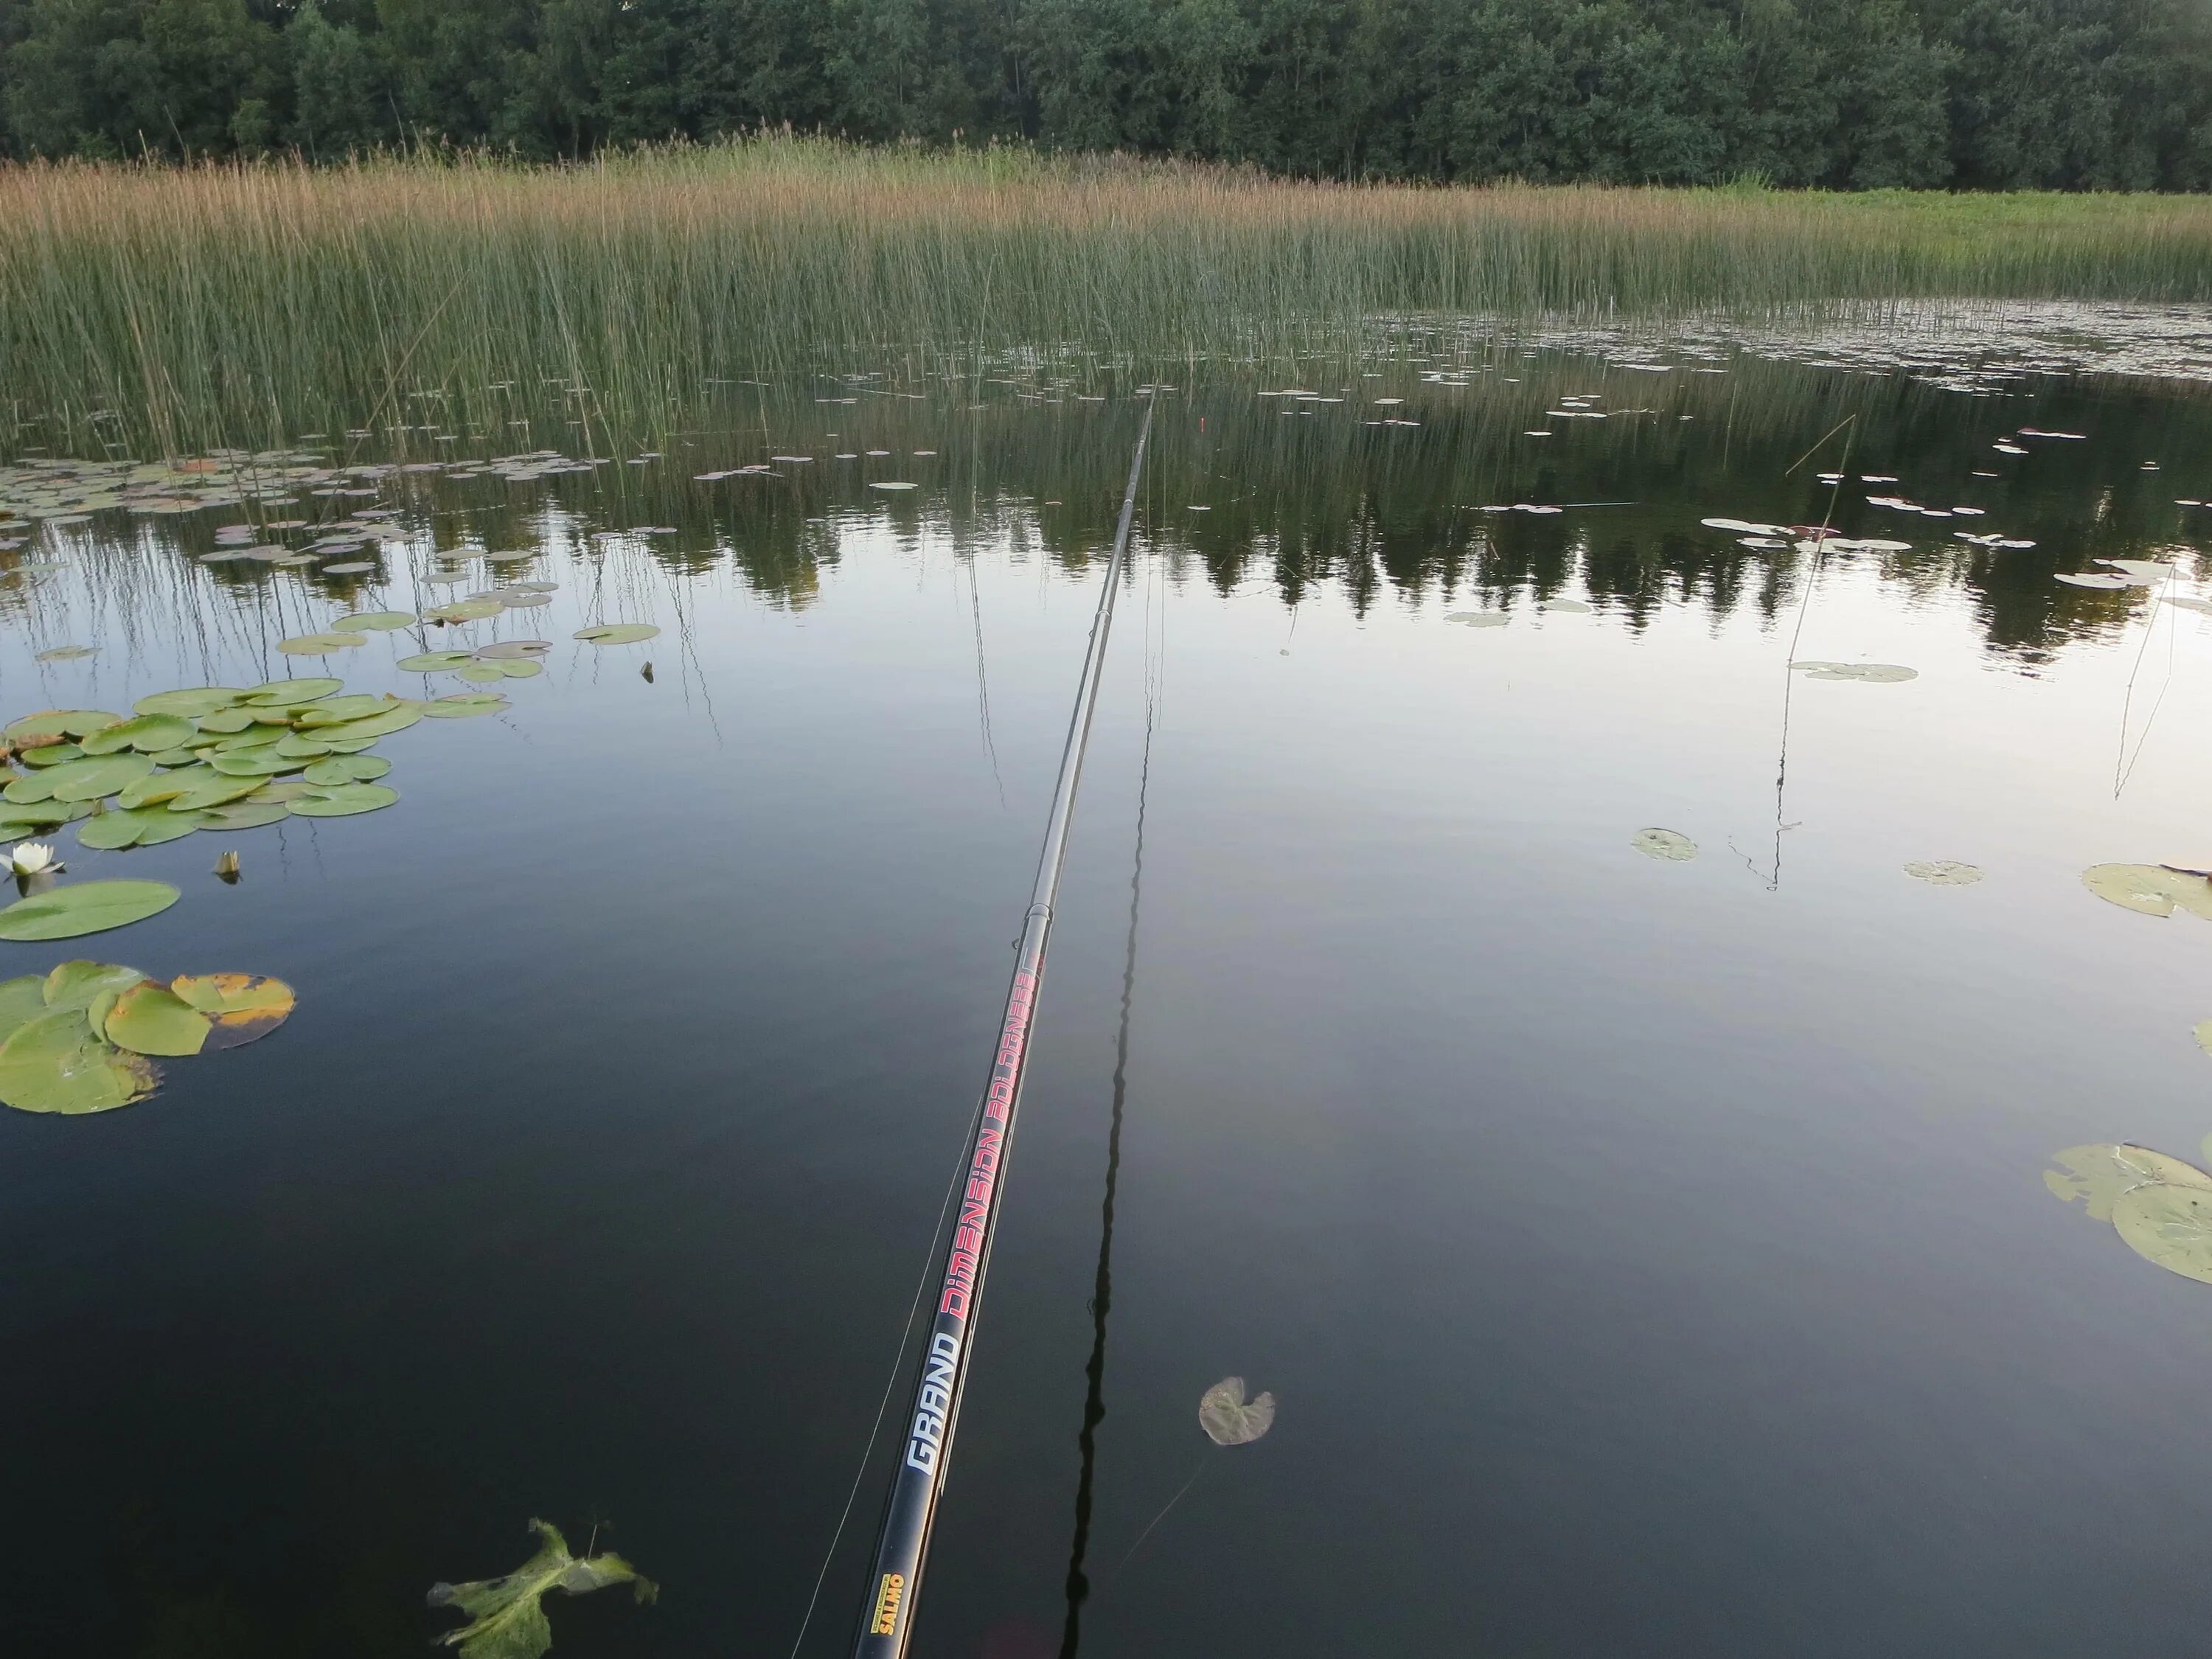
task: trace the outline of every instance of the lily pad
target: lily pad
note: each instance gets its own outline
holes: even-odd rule
[[[1680,832],[1662,828],[1646,828],[1637,832],[1630,842],[1632,848],[1649,857],[1668,861],[1686,861],[1696,857],[1698,850],[1694,841]]]
[[[404,705],[403,700],[387,695],[354,694],[316,702],[301,712],[298,723],[302,732],[339,725]]]
[[[458,719],[492,714],[512,707],[505,696],[495,693],[460,693],[440,698],[426,706],[422,712],[428,718]]]
[[[2082,880],[2091,891],[2114,904],[2148,915],[2166,918],[2179,908],[2206,920],[2212,920],[2212,880],[2160,866],[2112,863],[2095,866],[2083,872]]]
[[[242,701],[262,706],[275,704],[295,705],[327,697],[341,690],[343,683],[340,679],[326,678],[305,678],[267,682],[251,689],[244,694]]]
[[[0,1044],[0,1102],[21,1110],[64,1115],[86,1115],[126,1106],[151,1094],[158,1085],[158,1074],[148,1060],[117,1049],[94,1035],[83,1008],[54,1009],[23,1024]]]
[[[168,811],[179,813],[196,813],[239,799],[255,792],[262,785],[265,775],[258,774],[242,777],[216,773],[210,768],[204,775],[194,777],[187,787],[168,799]]]
[[[271,747],[274,753],[283,757],[301,760],[312,760],[322,757],[331,752],[328,744],[299,732],[290,732],[283,737]]]
[[[2098,573],[2057,573],[2053,579],[2061,583],[2085,588],[2105,590],[2120,590],[2133,585],[2126,577]]]
[[[84,752],[78,744],[72,743],[50,743],[23,750],[20,757],[25,765],[36,769],[43,769],[79,757]]]
[[[1508,626],[1510,617],[1502,612],[1471,611],[1458,611],[1447,614],[1444,618],[1446,622],[1470,628],[1496,628]]]
[[[280,822],[290,816],[289,805],[279,802],[259,802],[249,798],[203,810],[195,814],[197,827],[203,830],[231,832],[258,828]]]
[[[1804,672],[1808,679],[1837,681],[1848,680],[1881,684],[1904,683],[1917,678],[1917,670],[1899,665],[1811,661],[1793,662],[1790,665],[1793,669]]]
[[[427,673],[449,672],[461,668],[475,660],[474,653],[469,652],[446,651],[422,653],[400,659],[395,665],[402,671]]]
[[[205,1046],[210,1051],[235,1048],[257,1040],[284,1022],[295,1007],[295,995],[290,985],[275,978],[236,973],[178,975],[167,988],[176,997],[207,1018],[211,1026]]]
[[[431,608],[423,612],[424,620],[450,623],[459,623],[485,619],[499,614],[504,607],[497,600],[459,600]]]
[[[277,650],[287,654],[303,655],[326,654],[336,651],[356,647],[365,643],[362,635],[355,633],[328,632],[290,637],[278,641]]]
[[[495,662],[473,662],[459,671],[459,678],[467,681],[478,684],[498,683],[505,678],[501,665]]]
[[[137,880],[104,880],[64,885],[20,900],[0,909],[0,939],[30,942],[79,937],[123,927],[161,913],[177,902],[179,891],[167,883]]]
[[[156,769],[149,757],[134,753],[96,757],[88,756],[40,773],[36,782],[45,786],[51,799],[60,801],[89,801],[114,793],[128,785],[152,774]]]
[[[372,781],[384,776],[391,769],[391,763],[382,757],[371,755],[334,755],[307,766],[303,775],[305,782],[319,786]]]
[[[2194,1185],[2212,1188],[2212,1176],[2182,1160],[2153,1150],[2128,1144],[2090,1144],[2066,1148],[2051,1158],[2059,1169],[2044,1172],[2045,1185],[2061,1201],[2081,1201],[2087,1217],[2097,1221],[2111,1221],[2115,1201],[2127,1191],[2144,1184]]]
[[[1262,1392],[1248,1402],[1245,1398],[1245,1382],[1239,1376],[1224,1378],[1204,1393],[1200,1402],[1199,1419],[1201,1428],[1215,1443],[1224,1446],[1249,1443],[1267,1432],[1273,1420],[1275,1404],[1272,1392]]]
[[[80,744],[82,753],[93,756],[112,754],[129,749],[149,754],[179,747],[195,735],[197,729],[191,720],[172,714],[155,714],[137,716],[104,728],[86,737]]]
[[[118,994],[148,977],[136,968],[76,958],[58,964],[38,982],[43,1006],[59,1008],[88,1008],[104,992]]]
[[[462,1659],[538,1659],[551,1647],[552,1633],[541,1601],[556,1589],[569,1595],[584,1594],[629,1582],[639,1603],[653,1601],[658,1589],[619,1556],[610,1553],[582,1559],[572,1556],[560,1531],[542,1520],[529,1523],[541,1540],[537,1554],[521,1567],[495,1579],[458,1584],[438,1583],[428,1594],[431,1607],[452,1607],[470,1617],[472,1622],[437,1637],[437,1644],[459,1648]]]
[[[379,568],[374,562],[361,561],[349,561],[329,565],[324,567],[321,574],[325,575],[349,575],[372,573]]]
[[[1981,881],[1984,873],[1978,867],[1968,863],[1948,860],[1910,861],[1903,866],[1905,874],[1932,884],[1972,884]]]
[[[2097,562],[2122,574],[2131,586],[2154,586],[2175,574],[2175,568],[2171,564],[2157,561],[2127,558],[2105,558]]]
[[[82,821],[76,834],[79,842],[88,848],[110,850],[157,844],[191,834],[196,826],[189,817],[173,812],[164,805],[149,805],[132,809],[117,809],[98,813]]]
[[[106,711],[87,710],[46,710],[20,718],[0,729],[0,732],[14,742],[33,735],[53,734],[79,738],[118,721],[121,717]]]
[[[43,993],[46,976],[31,975],[0,981],[0,1042],[30,1020],[42,1016],[49,1007]]]
[[[2212,1285],[2212,1188],[2203,1184],[2161,1184],[2140,1185],[2122,1194],[2112,1205],[2112,1221],[2122,1239],[2146,1260],[2182,1276]],[[6,1049],[0,1047],[0,1063],[4,1063]]]
[[[537,677],[544,673],[544,663],[532,659],[519,660],[502,660],[485,665],[495,667],[502,678],[513,679]]]
[[[413,613],[392,611],[368,613],[350,613],[335,621],[332,625],[336,630],[353,632],[371,631],[392,631],[413,625],[417,621]]]
[[[210,1036],[212,1024],[206,1016],[183,1001],[169,988],[148,980],[118,994],[101,1027],[106,1039],[120,1048],[147,1056],[185,1056],[199,1053]]]
[[[661,630],[655,625],[632,623],[596,625],[576,631],[573,636],[576,640],[603,646],[641,642],[657,636]]]
[[[380,712],[337,725],[315,728],[318,739],[341,751],[348,745],[366,743],[410,727],[422,719],[423,707],[420,702],[406,702],[386,708]]]
[[[308,757],[295,757],[278,752],[281,744],[214,756],[210,763],[213,771],[228,777],[257,779],[302,769]]]
[[[142,715],[173,715],[191,720],[231,706],[245,696],[244,691],[230,688],[207,687],[183,689],[152,694],[133,703],[134,713]]]
[[[527,659],[544,655],[552,649],[551,641],[522,639],[500,641],[483,647],[474,653],[477,659],[492,661]]]
[[[43,664],[81,659],[96,653],[97,647],[71,645],[50,648],[35,653],[33,659]]]
[[[361,781],[315,787],[292,801],[291,809],[296,815],[315,817],[335,817],[364,813],[388,806],[399,798],[397,790],[380,783]],[[5,912],[0,912],[0,919],[4,919]]]

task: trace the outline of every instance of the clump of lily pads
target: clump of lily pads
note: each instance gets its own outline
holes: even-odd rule
[[[629,1583],[637,1603],[648,1604],[657,1599],[658,1587],[612,1552],[580,1557],[572,1554],[562,1533],[549,1522],[533,1518],[528,1524],[541,1541],[535,1555],[517,1570],[491,1580],[434,1585],[427,1596],[431,1607],[451,1607],[470,1617],[471,1622],[434,1638],[436,1644],[458,1648],[462,1659],[538,1659],[551,1647],[552,1634],[542,1600],[553,1590],[579,1595],[620,1583]]]
[[[2045,1187],[2063,1201],[2080,1201],[2089,1219],[2111,1223],[2123,1241],[2145,1259],[2178,1275],[2212,1285],[2212,1175],[2178,1158],[2130,1144],[2097,1144],[2067,1148],[2053,1156],[2057,1169],[2045,1172]]]
[[[279,980],[239,973],[183,974],[164,983],[128,966],[75,959],[46,974],[0,981],[0,1103],[26,1112],[86,1115],[131,1104],[155,1092],[161,1079],[153,1059],[183,1057],[244,1045],[268,1034],[288,1018],[296,1000],[291,988]]]

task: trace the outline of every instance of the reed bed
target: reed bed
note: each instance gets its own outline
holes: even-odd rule
[[[277,439],[308,426],[505,428],[518,400],[572,399],[574,419],[638,425],[678,417],[716,383],[812,369],[1002,361],[1006,354],[1074,345],[1147,374],[1200,359],[1257,358],[1372,344],[1376,319],[1418,314],[1594,315],[1761,313],[1925,298],[2191,301],[2212,298],[2212,200],[2176,197],[1858,195],[1599,187],[1447,189],[1285,181],[1236,169],[988,150],[876,149],[773,136],[537,169],[471,157],[377,158],[325,170],[288,163],[167,167],[65,163],[0,167],[0,393],[15,425],[0,441],[62,444],[93,432],[141,453]]]

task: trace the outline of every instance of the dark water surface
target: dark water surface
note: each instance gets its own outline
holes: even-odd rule
[[[2043,1187],[2057,1148],[2127,1139],[2192,1159],[2212,1121],[2212,923],[2129,915],[2083,888],[2084,867],[2212,854],[2212,619],[2160,600],[2206,592],[2212,404],[2191,388],[2049,377],[1972,394],[1893,374],[1683,357],[1665,374],[1518,352],[1315,385],[1326,404],[1231,376],[1165,394],[1066,883],[1023,1121],[916,1650],[994,1659],[1085,1655],[1891,1656],[2191,1650],[2206,1626],[2212,1289],[2160,1269]],[[185,893],[159,918],[84,941],[0,946],[0,975],[75,957],[283,975],[299,1012],[259,1045],[174,1064],[155,1099],[88,1119],[0,1114],[0,1361],[10,1652],[65,1659],[354,1659],[427,1651],[427,1586],[520,1565],[533,1514],[621,1551],[665,1588],[650,1609],[614,1591],[549,1607],[561,1656],[787,1654],[872,1423],[985,1065],[1139,403],[1073,386],[823,385],[720,433],[668,434],[657,460],[522,481],[374,471],[297,516],[395,508],[377,582],[193,562],[235,510],[47,526],[0,558],[7,714],[319,670],[271,647],[343,607],[416,609],[492,582],[420,586],[441,550],[530,546],[555,599],[469,632],[556,642],[507,713],[388,737],[394,807],[118,854],[64,849],[73,875],[155,875]],[[1146,710],[1153,713],[1110,1256],[1102,1231]],[[884,1471],[878,1456],[805,1649],[843,1649]],[[1197,1430],[1199,1394],[1230,1373],[1278,1396],[1272,1434],[1224,1451]],[[1818,525],[1908,550],[1751,548],[1702,518]],[[402,632],[333,659],[349,690],[419,690]],[[2168,585],[2098,592],[2052,580],[2108,556],[2172,559]],[[1791,678],[1796,658],[1911,666],[1905,684]],[[597,620],[658,623],[650,644],[598,649],[569,636]],[[1929,886],[1901,866],[1941,858],[1980,866],[1978,885]],[[1687,863],[1633,849],[1648,826],[1694,840]],[[1984,513],[1940,520],[1868,504],[1869,494]],[[692,479],[778,454],[773,474]]]

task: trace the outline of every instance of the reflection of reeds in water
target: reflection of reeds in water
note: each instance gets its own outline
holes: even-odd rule
[[[170,171],[82,165],[0,169],[0,368],[16,405],[77,431],[97,412],[129,444],[169,448],[363,422],[501,433],[529,420],[574,448],[609,411],[632,425],[673,418],[718,383],[801,364],[878,362],[1070,341],[1158,363],[1340,343],[1366,318],[1409,311],[1609,313],[1941,295],[2195,299],[2212,295],[2212,205],[2201,198],[2024,196],[1975,198],[1588,188],[1453,190],[1285,182],[1224,168],[1044,158],[1027,152],[877,151],[783,137],[625,156],[578,168],[532,171],[483,161],[381,161],[322,172],[284,165]]]

